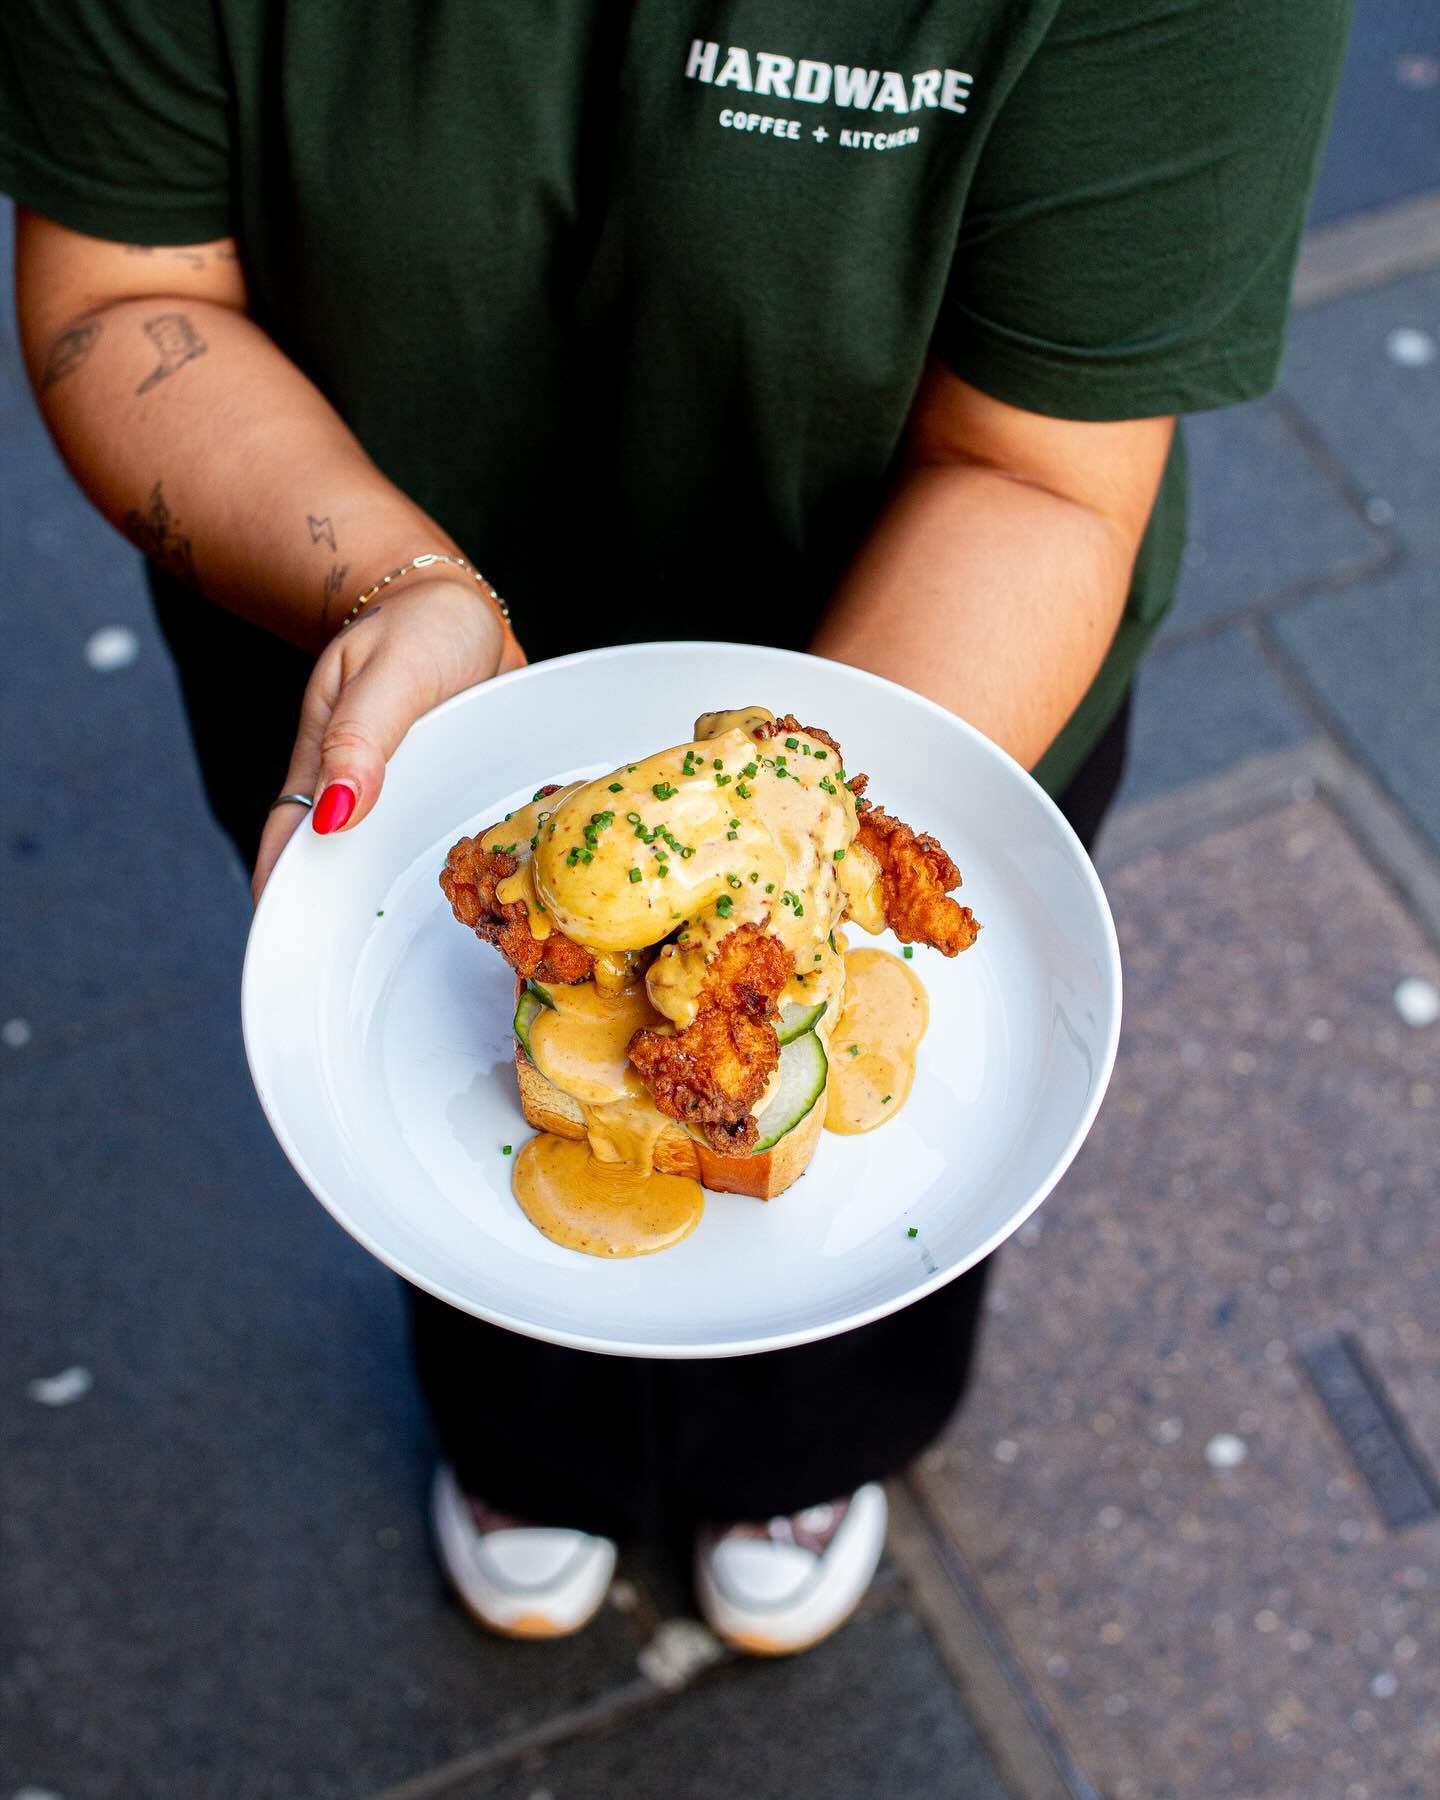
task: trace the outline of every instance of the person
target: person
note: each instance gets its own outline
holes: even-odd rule
[[[364,830],[393,750],[417,717],[450,695],[531,659],[614,641],[725,637],[805,648],[902,682],[973,722],[1034,771],[1089,840],[1120,777],[1129,682],[1173,592],[1184,529],[1184,465],[1175,416],[1263,394],[1277,370],[1291,273],[1343,51],[1348,0],[1003,0],[676,5],[667,0],[568,0],[543,10],[486,0],[396,0],[356,12],[336,0],[11,0],[0,26],[0,184],[18,200],[18,305],[26,363],[53,438],[90,499],[144,551],[213,809],[263,883],[306,813],[314,831]],[[575,1630],[601,1603],[621,1536],[694,1526],[701,1607],[733,1644],[792,1651],[833,1631],[866,1589],[885,1534],[882,1482],[935,1436],[965,1388],[984,1278],[980,1269],[894,1317],[828,1342],[744,1360],[670,1364],[592,1357],[508,1335],[411,1291],[415,1360],[443,1453],[433,1501],[440,1553],[461,1595],[487,1624],[522,1635]],[[786,697],[707,696],[708,707]]]

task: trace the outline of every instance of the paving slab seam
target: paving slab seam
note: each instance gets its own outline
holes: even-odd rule
[[[1255,634],[1268,666],[1331,751],[1317,762],[1319,784],[1383,877],[1434,940],[1440,933],[1440,863],[1424,842],[1418,824],[1413,823],[1403,795],[1395,794],[1345,727],[1268,624],[1262,621]]]
[[[1385,542],[1399,546],[1399,537],[1375,523],[1367,509],[1376,497],[1363,489],[1348,467],[1334,451],[1299,402],[1281,382],[1268,397],[1269,403],[1289,429],[1316,470],[1334,489],[1338,498],[1351,509],[1363,529]]]
[[[1306,233],[1292,288],[1292,303],[1297,310],[1310,308],[1440,264],[1440,191],[1435,189],[1377,209],[1356,213]]]
[[[1219,775],[1202,779],[1168,793],[1121,808],[1106,822],[1097,853],[1102,872],[1155,851],[1180,849],[1214,833],[1316,794],[1325,800],[1374,869],[1428,938],[1440,948],[1440,863],[1402,809],[1376,781],[1336,744],[1318,737],[1295,746],[1250,757]]]
[[[540,1725],[514,1735],[489,1748],[468,1753],[445,1764],[373,1794],[369,1800],[429,1800],[456,1785],[572,1739],[623,1721],[672,1697],[645,1677],[638,1677],[584,1705],[569,1710]]]
[[[462,1783],[559,1747],[578,1738],[610,1730],[643,1713],[653,1712],[679,1699],[723,1671],[750,1671],[760,1679],[768,1663],[741,1656],[721,1646],[719,1654],[708,1659],[691,1674],[673,1685],[663,1685],[645,1675],[610,1690],[584,1705],[566,1710],[547,1721],[371,1794],[366,1800],[432,1800]],[[884,1564],[851,1617],[857,1618],[887,1606],[906,1606],[909,1596],[902,1575]],[[642,1590],[638,1615],[666,1623]]]
[[[1103,1800],[1101,1795],[1080,1768],[981,1589],[911,1476],[891,1483],[890,1550],[905,1579],[912,1609],[921,1618],[1001,1778],[1016,1800]]]
[[[1336,564],[1321,573],[1262,591],[1231,608],[1181,625],[1165,627],[1145,654],[1148,662],[1198,642],[1214,638],[1235,627],[1254,626],[1271,615],[1292,610],[1314,598],[1364,584],[1407,565],[1409,559],[1402,547],[1391,539],[1371,557]],[[1386,535],[1366,522],[1365,529],[1379,539]]]

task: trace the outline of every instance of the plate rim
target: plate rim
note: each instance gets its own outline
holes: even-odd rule
[[[591,648],[536,662],[474,684],[449,698],[414,722],[397,751],[445,714],[477,703],[477,697],[544,677],[546,671],[657,652],[756,651],[804,666],[829,665],[868,686],[898,694],[967,736],[982,753],[1007,765],[1031,788],[1076,855],[1079,872],[1098,909],[1113,1007],[1092,1093],[1049,1174],[1028,1202],[969,1255],[928,1275],[896,1297],[886,1298],[836,1321],[752,1338],[701,1343],[634,1343],[521,1321],[507,1313],[483,1306],[404,1267],[329,1196],[280,1117],[261,1074],[256,991],[263,921],[273,909],[275,878],[294,849],[305,820],[287,841],[251,919],[242,967],[240,990],[241,1031],[249,1074],[267,1123],[295,1173],[339,1227],[400,1279],[467,1314],[502,1329],[565,1348],[646,1361],[717,1360],[797,1347],[856,1330],[910,1307],[955,1280],[989,1256],[1043,1204],[1070,1167],[1087,1138],[1107,1094],[1119,1046],[1123,1009],[1123,975],[1117,931],[1104,887],[1090,855],[1054,799],[1017,760],[974,725],[923,694],[859,666],[779,646],[706,639],[663,639]]]

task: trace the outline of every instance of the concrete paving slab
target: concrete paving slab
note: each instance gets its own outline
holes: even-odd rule
[[[11,572],[7,656],[0,672],[0,729],[6,778],[0,849],[7,903],[0,917],[0,1017],[28,1021],[36,1051],[72,1042],[113,1020],[190,995],[198,984],[212,992],[234,990],[250,907],[240,871],[204,807],[168,657],[152,620],[136,554],[95,514],[72,484],[28,399],[10,385],[15,417],[0,462],[0,508],[7,521],[7,566]],[[106,647],[121,666],[96,668]],[[94,643],[102,630],[123,635]]]
[[[1401,568],[1373,582],[1307,602],[1273,621],[1276,635],[1342,729],[1353,753],[1370,766],[1440,852],[1440,557],[1425,564]]]
[[[1440,960],[1319,798],[1107,870],[1127,971],[1127,1020],[1111,1096],[1070,1178],[1002,1255],[980,1382],[967,1414],[921,1468],[919,1489],[975,1575],[1086,1774],[1110,1800],[1429,1800],[1440,1761],[1440,1512],[1391,1530],[1360,1466],[1377,1446],[1338,1432],[1301,1358],[1321,1338],[1350,1333],[1431,1475],[1440,1464],[1440,1343],[1433,1330],[1440,1215],[1434,1204],[1440,1025],[1408,1026],[1392,1000],[1401,979],[1440,980]]]
[[[1281,380],[1282,394],[1289,399],[1368,499],[1370,516],[1417,554],[1440,549],[1440,375],[1440,270],[1432,270],[1302,312],[1295,318]]]
[[[613,1800],[729,1800],[741,1793],[749,1800],[888,1800],[1006,1800],[1006,1792],[955,1699],[922,1625],[895,1600],[860,1614],[836,1638],[800,1658],[770,1664],[738,1662],[711,1676],[668,1706],[634,1716],[613,1733],[580,1739],[445,1791],[448,1800]]]
[[[1190,534],[1176,604],[1165,625],[1166,635],[1310,586],[1344,583],[1379,565],[1390,552],[1381,537],[1368,527],[1314,461],[1281,413],[1269,400],[1190,418],[1184,425],[1191,470]]]
[[[1245,757],[1290,746],[1308,737],[1311,727],[1266,664],[1254,636],[1242,628],[1232,628],[1212,636],[1162,647],[1142,664],[1135,691],[1130,754],[1118,804],[1143,800],[1228,768]]]
[[[431,1445],[406,1361],[397,1283],[331,1223],[288,1171],[249,1094],[232,998],[10,1073],[1,1125],[9,1222],[0,1313],[9,1394],[0,1425],[7,1610],[12,1647],[0,1686],[7,1790],[28,1784],[79,1800],[196,1800],[351,1800],[634,1681],[637,1645],[624,1616],[612,1607],[579,1640],[520,1647],[485,1638],[444,1594],[422,1523]],[[67,1404],[41,1404],[27,1386],[80,1368],[94,1384]]]
[[[1375,207],[1434,185],[1436,169],[1435,101],[1440,72],[1440,52],[1432,0],[1358,0],[1331,135],[1314,198],[1312,220],[1329,220],[1357,210]]]

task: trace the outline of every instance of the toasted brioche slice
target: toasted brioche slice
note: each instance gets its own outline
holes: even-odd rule
[[[825,1095],[823,1089],[803,1119],[768,1151],[732,1156],[722,1155],[688,1135],[677,1123],[667,1123],[655,1146],[655,1168],[662,1173],[689,1176],[711,1191],[745,1194],[767,1200],[778,1196],[805,1172],[817,1146],[823,1124]],[[521,1106],[527,1121],[535,1128],[574,1140],[586,1136],[580,1103],[549,1081],[517,1042],[515,1056]]]

